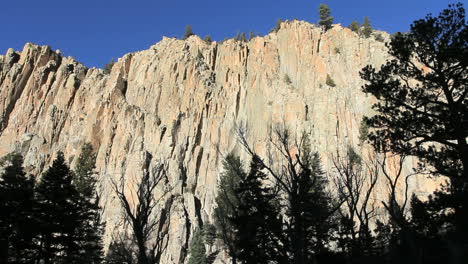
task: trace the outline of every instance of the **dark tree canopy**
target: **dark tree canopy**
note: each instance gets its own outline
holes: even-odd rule
[[[73,174],[66,163],[62,152],[59,152],[51,167],[44,173],[36,189],[37,196],[38,210],[37,218],[41,232],[40,236],[41,254],[41,258],[45,263],[68,262],[77,261],[80,255],[80,248],[76,239],[77,233],[76,232],[80,224],[78,202],[78,193],[72,183]]]
[[[365,18],[364,16],[364,21],[363,21],[361,33],[365,38],[369,38],[371,35],[373,31],[372,26],[371,26],[369,18],[366,16]]]
[[[364,92],[374,95],[379,101],[373,105],[376,115],[365,120],[372,130],[368,137],[378,151],[389,151],[402,155],[410,155],[419,158],[418,171],[424,171],[433,175],[441,175],[449,177],[449,182],[425,203],[413,200],[414,209],[417,213],[414,224],[423,223],[420,219],[427,219],[426,228],[436,221],[447,235],[444,239],[451,238],[466,244],[468,233],[468,207],[468,147],[467,143],[468,133],[468,67],[468,30],[465,18],[465,11],[462,4],[455,4],[444,10],[436,17],[429,15],[412,23],[410,32],[395,34],[388,46],[390,55],[394,57],[378,70],[369,65],[362,70],[361,77],[368,82],[363,87]],[[427,206],[423,211],[421,206]],[[424,235],[425,231],[419,234]]]
[[[349,27],[349,29],[350,29],[354,32],[358,33],[360,28],[359,23],[356,21],[352,21],[352,22]]]
[[[189,37],[194,35],[193,30],[192,32],[192,27],[191,25],[187,25],[185,28],[185,31],[182,39],[185,40],[189,38]]]
[[[214,210],[214,224],[217,230],[218,236],[222,242],[224,247],[230,256],[233,264],[237,263],[237,259],[238,251],[235,244],[236,240],[237,239],[232,220],[236,214],[236,209],[239,204],[239,198],[235,190],[238,186],[241,179],[245,178],[246,174],[243,168],[243,165],[240,158],[231,153],[227,155],[223,163],[223,171],[218,187],[218,191],[215,199],[217,206]]]
[[[331,29],[333,21],[333,17],[331,17],[331,12],[329,6],[325,4],[320,4],[319,9],[319,16],[320,20],[318,22],[319,25],[326,31],[330,29]]]
[[[395,58],[382,66],[380,71],[368,65],[361,73],[362,78],[368,82],[363,88],[363,92],[373,94],[379,101],[372,107],[378,114],[366,119],[367,124],[374,129],[369,138],[379,150],[389,149],[397,153],[416,156],[429,165],[434,173],[445,175],[454,179],[467,178],[468,160],[468,151],[466,139],[468,135],[468,101],[467,97],[468,53],[468,31],[465,20],[465,11],[460,3],[442,12],[439,17],[428,16],[424,19],[413,22],[410,33],[395,35],[389,45],[389,53]]]
[[[30,177],[26,176],[23,166],[23,157],[18,153],[11,153],[1,159],[0,164],[3,171],[0,177],[0,263],[25,263],[34,256],[35,248],[33,244],[33,239],[36,233],[33,212],[34,203],[33,196],[34,180]]]
[[[73,182],[79,196],[77,204],[77,208],[80,214],[79,215],[80,220],[78,230],[78,235],[77,239],[80,247],[84,253],[81,257],[80,261],[84,263],[100,263],[103,255],[103,247],[102,236],[104,232],[104,224],[101,220],[101,209],[99,205],[99,196],[96,190],[97,179],[94,171],[96,159],[96,155],[91,144],[86,142],[82,147],[73,174]]]
[[[209,263],[206,255],[205,242],[204,242],[202,230],[198,229],[194,231],[190,244],[190,257],[188,261],[188,264],[207,264]]]

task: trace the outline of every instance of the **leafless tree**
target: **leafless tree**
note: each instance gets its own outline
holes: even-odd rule
[[[268,171],[272,179],[272,185],[276,190],[278,197],[283,197],[282,207],[285,213],[285,225],[284,230],[285,234],[280,244],[289,246],[284,253],[284,259],[289,259],[289,263],[309,263],[314,261],[312,254],[316,254],[326,246],[327,242],[320,239],[327,240],[329,230],[325,227],[319,231],[315,229],[313,222],[319,222],[324,227],[342,203],[333,204],[328,193],[323,192],[321,180],[318,176],[322,174],[320,166],[318,154],[312,151],[308,137],[306,133],[300,133],[299,136],[293,135],[285,125],[277,125],[271,128],[267,146],[267,156],[265,160],[260,159],[264,168]],[[251,156],[257,155],[249,144],[247,138],[247,127],[237,126],[237,135],[241,144]],[[316,196],[312,197],[314,192]]]
[[[119,200],[124,212],[124,226],[130,226],[132,240],[136,245],[137,252],[136,256],[138,264],[150,264],[159,263],[162,252],[167,248],[167,236],[169,229],[169,223],[170,210],[172,203],[172,196],[168,196],[169,191],[167,173],[167,165],[163,163],[156,166],[150,172],[150,167],[151,155],[148,152],[143,163],[144,169],[144,173],[140,181],[132,186],[126,187],[123,174],[119,183],[112,181],[113,188]],[[162,190],[158,194],[157,190]]]
[[[351,251],[360,250],[358,251],[367,250],[369,240],[371,235],[370,230],[371,221],[376,215],[376,203],[372,199],[373,194],[376,186],[380,169],[380,164],[374,159],[363,160],[354,150],[350,145],[345,156],[339,152],[331,158],[337,174],[333,181],[338,196],[345,201],[343,206],[340,211],[343,223],[350,238],[349,249]]]
[[[406,210],[409,198],[409,179],[416,174],[412,173],[405,175],[403,175],[404,164],[406,159],[406,155],[399,155],[387,153],[383,153],[381,158],[377,160],[380,166],[382,174],[384,175],[386,181],[388,190],[388,200],[381,202],[389,214],[392,221],[400,227],[402,227],[408,224],[406,213]],[[398,186],[402,186],[403,191],[401,199],[399,199],[397,191],[398,191]]]

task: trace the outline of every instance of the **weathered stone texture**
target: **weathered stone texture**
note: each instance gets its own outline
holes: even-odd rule
[[[141,176],[144,169],[143,161],[149,152],[152,157],[151,168],[161,159],[168,162],[173,197],[169,246],[162,263],[181,263],[184,259],[190,233],[199,222],[209,220],[214,206],[214,196],[223,156],[233,150],[247,158],[238,143],[233,129],[235,124],[246,124],[249,129],[249,140],[259,153],[264,153],[269,126],[278,122],[284,123],[299,132],[306,131],[311,133],[313,147],[321,153],[326,168],[330,167],[330,154],[347,144],[357,146],[360,121],[364,114],[371,114],[371,99],[361,92],[362,81],[359,76],[359,70],[368,64],[379,66],[388,58],[384,44],[371,38],[365,39],[346,28],[336,25],[326,33],[306,22],[295,21],[282,24],[279,31],[263,37],[257,37],[246,43],[229,40],[222,43],[207,43],[196,36],[183,40],[165,38],[147,50],[128,54],[118,60],[108,76],[100,69],[89,69],[70,57],[66,58],[48,48],[27,43],[21,53],[10,50],[0,58],[0,156],[16,149],[23,153],[28,170],[38,173],[50,164],[57,151],[62,150],[72,165],[82,144],[89,140],[98,152],[97,166],[102,187],[108,236],[118,223],[121,216],[118,203],[109,185],[111,179],[118,180],[122,174],[129,185]],[[335,81],[336,87],[326,86],[327,74]],[[414,181],[414,188],[423,188],[420,182]],[[186,167],[186,177],[180,170]],[[284,81],[287,74],[291,82]]]

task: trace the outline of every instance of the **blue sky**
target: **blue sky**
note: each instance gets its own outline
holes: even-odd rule
[[[364,16],[368,16],[374,28],[390,32],[407,31],[412,21],[423,17],[429,13],[437,14],[450,3],[459,2],[450,0],[306,0],[217,0],[126,0],[41,0],[4,0],[0,5],[0,54],[5,54],[9,47],[20,51],[26,42],[50,46],[54,49],[59,49],[67,56],[72,56],[89,67],[100,67],[111,59],[120,57],[126,53],[145,49],[157,42],[164,36],[179,37],[183,34],[186,25],[192,25],[194,33],[203,37],[209,34],[215,41],[234,36],[239,31],[254,31],[264,35],[272,28],[278,18],[287,19],[295,18],[316,23],[318,19],[318,7],[321,2],[329,5],[336,22],[348,26],[353,19],[361,22]],[[467,0],[460,0],[468,9]]]

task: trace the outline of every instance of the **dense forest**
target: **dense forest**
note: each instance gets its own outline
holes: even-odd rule
[[[370,154],[364,157],[350,146],[344,152],[332,155],[333,170],[327,173],[322,167],[320,155],[314,151],[307,133],[294,131],[285,124],[272,125],[267,156],[260,156],[248,142],[248,128],[240,125],[236,129],[238,141],[251,160],[242,160],[234,152],[225,157],[219,180],[212,223],[194,223],[197,228],[192,235],[187,260],[190,264],[211,264],[219,254],[226,254],[229,263],[298,263],[465,263],[468,258],[468,80],[468,31],[463,4],[451,5],[437,16],[430,15],[413,22],[409,32],[394,34],[387,44],[391,59],[378,69],[368,66],[361,70],[361,78],[366,82],[361,91],[376,98],[373,108],[375,115],[364,118],[361,127],[361,144],[368,147]],[[160,263],[161,254],[164,250],[168,231],[167,219],[170,214],[167,164],[163,160],[151,173],[147,170],[136,184],[131,197],[122,181],[113,181],[111,185],[123,211],[123,224],[128,232],[113,235],[108,248],[104,247],[103,237],[106,224],[103,220],[95,168],[96,155],[90,143],[84,144],[73,168],[68,165],[62,152],[57,153],[51,166],[40,175],[29,175],[23,166],[23,158],[19,152],[10,153],[0,160],[0,263],[128,263],[149,264]],[[408,190],[407,180],[416,174],[446,180],[436,191],[427,197],[416,196]],[[365,18],[363,24],[354,21],[349,28],[367,39],[373,34],[369,19]],[[319,24],[324,32],[332,27],[333,19],[327,6],[321,4]],[[385,181],[388,199],[377,203],[372,199],[378,179]],[[419,159],[413,174],[404,175],[402,168],[406,158],[411,156]],[[184,39],[193,34],[191,27],[187,27]],[[383,208],[384,214],[377,215],[377,207]],[[246,40],[245,34],[239,34],[239,40]],[[389,171],[390,162],[396,169]]]

